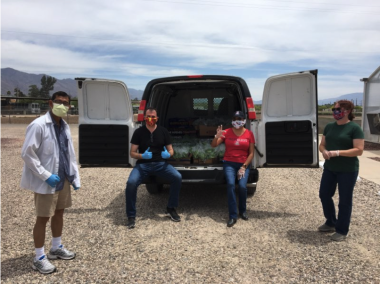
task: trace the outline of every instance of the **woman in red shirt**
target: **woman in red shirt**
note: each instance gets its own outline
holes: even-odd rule
[[[237,212],[237,206],[235,192],[235,180],[238,179],[239,191],[239,216],[244,220],[248,220],[248,217],[246,213],[247,184],[250,168],[250,164],[254,156],[254,149],[255,139],[253,133],[244,127],[246,123],[246,115],[241,111],[236,111],[233,116],[232,121],[233,127],[223,130],[222,126],[218,126],[217,133],[210,146],[215,147],[224,142],[225,144],[225,152],[223,160],[223,166],[227,184],[228,203],[229,213],[228,227],[232,227],[236,223],[238,215]]]

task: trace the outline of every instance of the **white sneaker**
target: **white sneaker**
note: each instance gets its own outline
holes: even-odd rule
[[[74,259],[76,255],[75,253],[70,251],[63,247],[63,245],[60,245],[58,249],[54,250],[54,252],[51,248],[50,250],[47,257],[52,260],[58,259],[62,259],[67,260]]]
[[[45,274],[49,274],[57,271],[56,267],[52,264],[50,262],[46,257],[46,255],[44,255],[37,260],[34,259],[33,262],[32,267],[34,270],[38,270],[40,273]]]

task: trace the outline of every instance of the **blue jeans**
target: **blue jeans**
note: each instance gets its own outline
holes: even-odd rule
[[[324,169],[320,185],[319,197],[320,197],[326,222],[325,224],[329,226],[335,227],[337,233],[344,235],[348,234],[352,210],[353,196],[353,192],[356,182],[358,174],[358,171],[352,172],[334,172]],[[338,185],[339,199],[338,210],[339,208],[338,217],[337,219],[336,217],[335,207],[333,197],[336,191],[337,184]]]
[[[132,171],[127,182],[125,193],[126,201],[126,211],[127,217],[136,217],[136,207],[137,187],[141,184],[143,180],[149,176],[160,176],[166,180],[170,181],[170,193],[168,202],[167,207],[170,208],[178,207],[179,199],[179,195],[182,182],[182,177],[180,173],[171,165],[166,162],[151,162],[149,163],[137,164]]]
[[[244,163],[240,163],[225,161],[223,161],[224,172],[227,184],[227,195],[228,199],[229,219],[237,219],[238,214],[237,213],[237,205],[235,193],[235,182],[237,175],[238,171],[243,164]],[[242,214],[246,212],[247,188],[247,183],[250,169],[249,171],[248,167],[245,172],[245,177],[244,177],[238,181],[239,189],[238,193],[239,195],[239,213]]]

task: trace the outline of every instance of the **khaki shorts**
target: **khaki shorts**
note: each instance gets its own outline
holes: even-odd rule
[[[70,184],[67,179],[66,179],[62,190],[58,191],[53,194],[41,194],[35,193],[34,196],[36,212],[36,216],[41,217],[50,217],[54,216],[56,210],[68,208],[72,206],[71,192],[70,188]]]

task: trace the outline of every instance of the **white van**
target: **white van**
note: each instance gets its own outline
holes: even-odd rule
[[[28,106],[28,111],[33,114],[40,114],[40,112],[41,112],[39,103],[29,103]]]
[[[259,178],[258,167],[319,167],[318,159],[317,90],[317,70],[280,75],[271,77],[266,81],[262,100],[261,119],[257,121],[253,101],[246,82],[240,77],[211,75],[182,76],[156,79],[149,82],[144,91],[138,114],[138,121],[134,123],[131,99],[126,85],[122,81],[87,78],[76,78],[78,94],[79,120],[79,162],[82,167],[134,167],[136,160],[130,157],[130,140],[135,129],[143,125],[144,110],[148,107],[156,107],[159,118],[158,123],[168,129],[171,134],[175,153],[182,153],[182,157],[175,156],[169,162],[181,173],[184,184],[225,184],[223,169],[223,149],[210,150],[210,143],[216,132],[217,125],[223,124],[223,130],[230,125],[234,111],[241,110],[246,114],[247,122],[245,127],[253,132],[256,140],[255,153],[248,181],[248,194],[253,195]],[[158,193],[167,181],[152,177],[143,182],[150,193]]]

